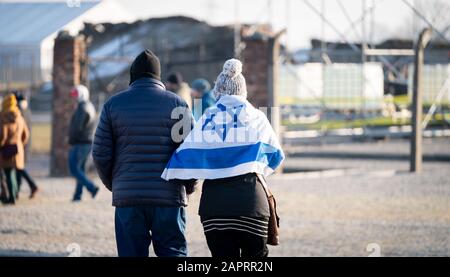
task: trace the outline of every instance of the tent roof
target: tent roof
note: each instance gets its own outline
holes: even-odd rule
[[[83,1],[79,7],[74,7],[70,8],[65,2],[6,2],[0,3],[0,44],[30,44],[39,43],[48,36],[62,28],[73,20],[81,15],[93,7],[100,3],[100,1],[93,1],[87,2]]]

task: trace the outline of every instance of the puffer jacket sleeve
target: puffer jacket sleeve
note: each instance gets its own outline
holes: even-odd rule
[[[177,147],[182,144],[184,140],[192,130],[194,127],[195,123],[195,119],[191,111],[185,101],[181,101],[178,103],[178,107],[182,107],[184,110],[182,114],[182,119],[180,120],[185,121],[180,125],[185,126],[190,126],[188,130],[183,130],[183,134],[182,139],[183,140],[178,143],[177,142]],[[180,185],[184,185],[186,190],[186,193],[189,195],[194,193],[195,192],[198,181],[197,179],[191,179],[185,180],[175,179],[171,181],[173,182]]]
[[[182,134],[182,141],[179,142],[177,146],[181,145],[181,144],[188,135],[193,128],[195,124],[195,119],[192,112],[189,107],[186,103],[185,101],[181,101],[178,103],[178,107],[182,107],[184,110],[181,117],[181,121],[185,121],[182,124],[182,126],[189,126],[189,129],[187,130],[183,130]]]
[[[112,124],[110,116],[108,103],[106,103],[103,108],[101,114],[98,126],[97,127],[93,143],[93,152],[92,150],[93,160],[100,178],[105,186],[111,191],[112,189],[112,172],[114,161],[113,159],[114,155],[114,147],[115,149],[113,134]]]

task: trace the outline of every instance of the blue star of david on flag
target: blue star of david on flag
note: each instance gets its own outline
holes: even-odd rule
[[[202,126],[202,131],[215,131],[218,136],[223,140],[224,142],[226,138],[230,129],[235,128],[244,127],[244,125],[239,119],[239,115],[242,110],[244,105],[235,106],[235,107],[227,109],[224,105],[218,103],[217,108],[212,108],[206,111],[206,118],[204,123]],[[220,111],[222,114],[222,123],[218,123],[214,120]],[[227,115],[229,115],[233,120],[227,120]]]

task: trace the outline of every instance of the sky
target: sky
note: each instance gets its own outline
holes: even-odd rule
[[[342,36],[337,33],[345,34],[345,39],[355,41],[362,37],[362,24],[358,24],[356,32],[351,28],[350,20],[354,21],[361,17],[364,2],[367,10],[374,4],[373,14],[366,13],[366,39],[372,38],[376,42],[386,38],[400,35],[404,37],[411,36],[413,31],[412,17],[413,11],[400,0],[310,0],[306,1],[300,0],[195,0],[117,0],[129,11],[140,18],[157,17],[179,14],[197,18],[214,25],[232,24],[236,22],[245,23],[271,23],[276,31],[287,27],[287,35],[283,38],[290,48],[304,48],[309,47],[311,38],[324,38],[328,40],[342,40]],[[321,18],[305,3],[310,3],[316,10],[321,11],[323,3],[325,17],[328,22],[323,24]],[[342,3],[342,9],[338,2]]]
[[[413,10],[403,2],[416,3],[416,7],[426,14],[428,18],[436,23],[446,23],[442,26],[449,26],[450,20],[447,15],[450,11],[450,0],[271,0],[131,0],[102,0],[105,1],[114,1],[120,4],[126,12],[133,14],[138,19],[147,19],[151,17],[161,17],[179,15],[189,16],[213,25],[222,25],[238,23],[271,23],[275,31],[287,28],[287,34],[282,37],[282,42],[286,44],[291,50],[310,47],[310,39],[315,38],[323,38],[330,41],[360,41],[364,36],[368,42],[380,42],[385,39],[392,38],[411,38],[414,32],[416,37],[420,30],[425,24],[419,17],[413,17]],[[0,0],[0,2],[11,1],[17,2],[38,1],[42,0]],[[361,24],[362,10],[371,11],[365,13],[365,24]],[[433,3],[442,3],[436,8],[432,9]],[[319,16],[323,11],[325,21]],[[358,21],[352,29],[352,21]],[[46,1],[62,1],[60,0],[43,0]]]

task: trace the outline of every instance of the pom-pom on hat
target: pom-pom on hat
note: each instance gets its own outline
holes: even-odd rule
[[[218,99],[224,95],[238,95],[242,96],[246,98],[247,96],[246,82],[244,77],[242,74],[242,64],[240,60],[234,59],[230,59],[225,62],[222,71],[217,78],[215,84],[213,91],[215,98]]]

